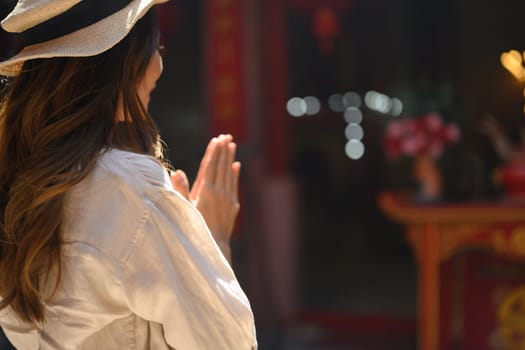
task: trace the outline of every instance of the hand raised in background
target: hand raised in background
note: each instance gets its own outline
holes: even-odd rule
[[[226,257],[231,260],[229,243],[240,206],[238,199],[238,182],[241,166],[240,162],[235,161],[236,146],[231,135],[221,135],[210,141],[201,162],[195,182],[190,190],[187,177],[182,170],[177,170],[172,176],[172,181],[174,188],[194,204],[201,213],[216,241]]]

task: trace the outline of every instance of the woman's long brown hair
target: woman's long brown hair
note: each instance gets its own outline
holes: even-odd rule
[[[48,278],[52,269],[57,269],[56,287],[60,279],[61,228],[65,194],[92,170],[101,152],[109,148],[119,148],[160,157],[160,141],[156,126],[139,99],[136,90],[158,45],[158,32],[154,12],[150,11],[135,26],[125,39],[107,52],[93,57],[40,59],[26,62],[20,75],[10,80],[0,96],[0,182],[3,195],[0,211],[3,215],[0,233],[0,308],[10,307],[21,320],[36,323],[45,322],[44,303],[47,297],[39,292],[39,283]],[[118,105],[123,105],[124,120],[117,121]]]

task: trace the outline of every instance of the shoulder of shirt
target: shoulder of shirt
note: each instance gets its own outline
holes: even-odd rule
[[[96,173],[108,178],[122,186],[130,187],[139,192],[163,189],[168,190],[172,190],[171,183],[168,173],[162,164],[155,158],[151,156],[117,149],[109,149],[102,152],[95,170]]]
[[[146,155],[115,149],[108,149],[101,153],[94,168],[87,177],[74,187],[68,194],[66,199],[63,229],[64,240],[74,242],[83,242],[102,251],[108,256],[116,256],[121,259],[126,256],[132,244],[122,244],[122,242],[134,242],[136,236],[145,222],[150,216],[155,203],[173,190],[167,171],[156,158]]]

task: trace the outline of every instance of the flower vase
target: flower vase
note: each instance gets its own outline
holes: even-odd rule
[[[525,199],[525,161],[511,161],[503,167],[502,172],[502,181],[506,196],[512,198]]]
[[[434,202],[440,199],[442,192],[442,188],[443,186],[441,173],[435,161],[432,157],[425,155],[421,155],[414,158],[413,171],[413,175],[419,186],[417,197],[418,200],[424,202]]]

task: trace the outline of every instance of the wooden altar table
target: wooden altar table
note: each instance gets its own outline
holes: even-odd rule
[[[380,208],[392,219],[406,225],[406,238],[412,246],[418,265],[418,338],[419,350],[440,350],[439,337],[440,313],[439,285],[440,281],[440,264],[446,261],[461,249],[468,247],[481,247],[505,256],[523,260],[525,256],[525,202],[513,200],[490,202],[419,204],[411,201],[409,197],[390,192],[379,195],[378,202]]]

